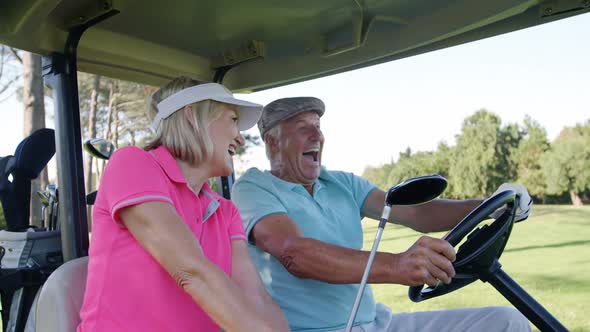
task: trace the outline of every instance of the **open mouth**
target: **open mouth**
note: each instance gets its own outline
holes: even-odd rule
[[[314,162],[318,162],[319,158],[319,149],[311,149],[304,152],[303,153],[304,158],[305,158]]]
[[[236,147],[234,145],[230,145],[227,151],[228,151],[229,155],[233,157],[236,153]]]

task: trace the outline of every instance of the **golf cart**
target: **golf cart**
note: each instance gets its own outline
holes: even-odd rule
[[[186,75],[204,81],[221,82],[234,92],[252,92],[338,73],[411,56],[561,19],[590,11],[589,0],[552,0],[548,1],[502,0],[411,1],[337,0],[296,2],[219,0],[215,1],[177,0],[165,2],[150,0],[21,0],[0,3],[0,43],[42,55],[45,81],[53,90],[55,107],[55,139],[60,200],[59,213],[61,256],[65,264],[53,272],[46,283],[31,267],[27,272],[40,278],[28,280],[21,275],[10,287],[27,290],[45,283],[38,295],[36,310],[30,311],[31,300],[3,300],[4,330],[22,332],[26,325],[37,331],[68,331],[75,325],[84,285],[88,238],[77,79],[77,70],[146,84],[159,85],[179,75]],[[220,191],[228,198],[233,178],[220,178]],[[0,289],[6,285],[6,272],[0,269]],[[28,316],[31,322],[25,325]]]

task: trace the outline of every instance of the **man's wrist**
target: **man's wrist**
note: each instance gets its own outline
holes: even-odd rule
[[[384,281],[387,283],[396,284],[401,284],[400,271],[399,265],[400,259],[400,254],[390,253],[385,253],[387,262],[386,267],[386,276]]]

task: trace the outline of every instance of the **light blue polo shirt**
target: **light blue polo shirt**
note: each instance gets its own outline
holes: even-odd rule
[[[305,236],[335,245],[360,250],[363,243],[363,236],[361,224],[361,209],[369,193],[377,187],[366,180],[351,173],[335,171],[328,171],[322,167],[319,178],[314,184],[312,197],[302,185],[288,182],[277,178],[268,171],[261,171],[255,168],[249,169],[233,186],[232,199],[240,212],[248,238],[256,223],[266,216],[279,213],[285,213],[296,222]],[[328,331],[345,327],[359,286],[358,284],[332,284],[309,279],[302,279],[290,274],[278,260],[249,242],[248,250],[268,292],[283,311],[292,331]],[[375,317],[375,303],[370,287],[366,287],[354,325],[372,322]]]

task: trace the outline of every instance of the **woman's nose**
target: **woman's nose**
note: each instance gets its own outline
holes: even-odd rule
[[[245,140],[241,133],[239,131],[238,134],[236,138],[235,139],[236,143],[240,146],[243,146],[245,144]]]

